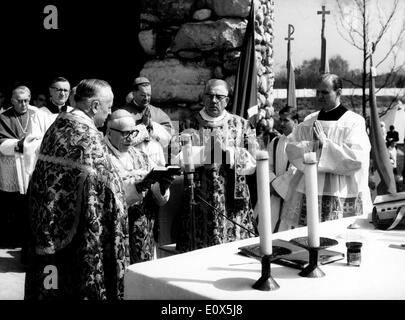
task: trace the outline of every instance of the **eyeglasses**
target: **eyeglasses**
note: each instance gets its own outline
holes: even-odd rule
[[[61,88],[51,87],[51,88],[60,93],[62,93],[60,92],[66,93],[70,92],[70,90]]]
[[[134,136],[132,135],[136,135],[138,134],[138,130],[124,131],[119,130],[114,128],[109,128],[112,130],[118,132],[120,132],[122,137],[126,139],[129,137]]]
[[[226,98],[228,97],[225,95],[221,95],[209,94],[205,94],[209,99],[213,100],[215,98],[219,101],[221,102],[222,101]]]
[[[25,103],[29,103],[30,100],[28,99],[13,99],[14,101],[20,104]]]

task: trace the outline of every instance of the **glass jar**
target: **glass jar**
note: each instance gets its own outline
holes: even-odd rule
[[[361,251],[362,243],[360,242],[346,242],[347,252],[347,265],[356,266],[360,266],[361,262]]]

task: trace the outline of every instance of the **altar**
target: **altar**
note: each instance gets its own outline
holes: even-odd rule
[[[337,240],[338,244],[329,249],[345,253],[345,259],[320,266],[326,276],[319,278],[306,278],[298,275],[300,270],[275,264],[270,265],[272,276],[281,288],[273,291],[258,291],[251,287],[261,275],[261,264],[258,260],[238,254],[238,248],[245,245],[259,243],[258,237],[197,250],[152,261],[132,265],[127,268],[125,276],[125,299],[172,300],[192,300],[201,299],[234,300],[357,300],[371,299],[384,300],[405,300],[405,250],[397,247],[405,243],[405,230],[394,230],[388,231],[376,230],[368,218],[351,217],[338,220],[320,223],[320,236]],[[362,241],[361,266],[347,266],[345,241]],[[274,234],[273,239],[289,240],[307,235],[307,228],[303,227]],[[359,225],[360,229],[347,229],[349,225],[356,221]]]

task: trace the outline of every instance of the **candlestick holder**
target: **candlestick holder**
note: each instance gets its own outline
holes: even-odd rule
[[[300,276],[305,277],[316,278],[325,276],[325,274],[319,267],[319,251],[321,250],[338,244],[337,240],[328,238],[320,237],[320,245],[317,247],[309,247],[308,237],[300,237],[291,240],[291,242],[309,251],[309,262],[308,266],[303,269],[299,274]]]
[[[270,291],[277,290],[279,287],[278,283],[272,278],[271,273],[271,262],[279,258],[284,255],[291,253],[289,249],[277,246],[272,246],[272,255],[263,255],[261,261],[261,277],[254,283],[252,287],[257,290],[266,291]]]

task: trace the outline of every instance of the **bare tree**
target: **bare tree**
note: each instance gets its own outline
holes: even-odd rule
[[[338,31],[343,39],[362,52],[363,60],[361,84],[351,83],[355,86],[362,87],[362,108],[363,116],[366,117],[366,106],[367,102],[366,89],[368,87],[367,68],[367,63],[371,54],[378,48],[383,57],[374,65],[378,67],[391,56],[394,60],[390,71],[386,74],[383,85],[377,88],[376,92],[394,80],[395,75],[405,64],[404,60],[401,64],[398,60],[398,50],[401,46],[405,30],[405,20],[402,24],[396,34],[393,29],[393,24],[399,11],[398,6],[399,0],[393,0],[392,5],[388,11],[383,9],[378,0],[336,0],[338,11],[335,17],[337,21]],[[383,42],[381,41],[389,36],[391,37],[390,45],[383,47],[378,45]],[[372,11],[372,2],[376,4]],[[350,82],[349,78],[345,80]],[[374,43],[373,47],[370,43]]]

